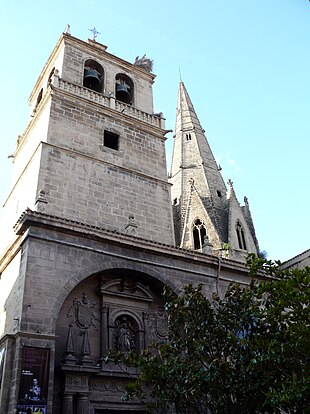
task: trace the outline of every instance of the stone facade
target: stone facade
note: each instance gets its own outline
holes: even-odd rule
[[[281,265],[281,269],[292,269],[297,268],[302,269],[300,268],[310,267],[310,249],[307,250],[282,263]]]
[[[202,283],[208,298],[215,292],[222,296],[230,282],[250,283],[242,257],[247,250],[256,252],[257,244],[248,203],[242,208],[237,201],[231,182],[227,191],[184,86],[180,84],[180,91],[171,183],[167,181],[164,120],[162,114],[153,114],[152,85],[156,76],[149,72],[151,62],[145,57],[132,64],[108,53],[105,46],[93,41],[83,42],[68,34],[63,34],[42,71],[30,97],[32,116],[23,135],[19,137],[14,157],[13,186],[4,207],[5,213],[1,229],[3,236],[0,260],[1,318],[0,365],[1,390],[0,413],[24,412],[35,408],[43,412],[59,414],[122,412],[144,413],[144,406],[138,401],[122,402],[125,384],[135,372],[104,361],[109,347],[124,352],[143,349],[153,340],[163,340],[167,323],[163,309],[162,288],[167,283],[177,294],[186,283]]]

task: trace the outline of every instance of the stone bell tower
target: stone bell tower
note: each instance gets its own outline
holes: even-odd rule
[[[142,349],[157,335],[153,328],[154,322],[162,319],[162,300],[159,292],[164,282],[156,279],[155,274],[162,277],[151,260],[145,252],[152,246],[174,246],[174,238],[170,186],[167,180],[164,119],[161,113],[154,114],[152,86],[155,78],[151,71],[153,62],[144,56],[130,63],[107,52],[107,47],[93,40],[85,42],[65,33],[60,38],[43,69],[30,96],[31,116],[24,133],[18,137],[14,158],[13,184],[4,206],[4,219],[1,226],[0,249],[0,366],[5,366],[0,396],[0,412],[29,412],[35,408],[44,412],[88,414],[93,406],[108,408],[114,404],[124,410],[121,399],[124,388],[124,380],[114,367],[106,369],[101,360],[109,347]],[[42,394],[35,398],[28,390],[39,384]],[[99,381],[103,390],[91,386]],[[146,270],[146,263],[152,263],[152,269]],[[130,331],[130,346],[125,340]],[[141,405],[134,403],[130,407],[138,407],[140,413]]]
[[[30,103],[32,110],[31,119],[24,133],[19,137],[14,155],[14,186],[5,204],[6,216],[4,222],[11,229],[21,213],[28,208],[39,212],[121,232],[131,232],[146,239],[168,244],[174,244],[170,199],[170,186],[167,182],[164,120],[161,114],[154,114],[152,88],[155,76],[151,72],[151,61],[144,56],[131,64],[107,52],[107,47],[93,40],[84,42],[68,34],[63,33],[42,71],[30,97]]]

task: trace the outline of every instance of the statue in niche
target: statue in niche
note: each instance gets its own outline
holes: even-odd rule
[[[126,318],[128,317],[123,317],[120,321],[119,318],[116,322],[117,331],[116,338],[116,346],[117,350],[122,352],[127,353],[136,349],[135,340],[135,336],[133,326],[131,322]]]

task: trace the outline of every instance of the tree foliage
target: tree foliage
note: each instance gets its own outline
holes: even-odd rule
[[[203,293],[203,286],[186,285],[178,297],[167,287],[165,291],[166,303],[165,307],[169,323],[167,339],[166,343],[155,343],[153,349],[146,350],[139,355],[132,353],[122,357],[122,361],[139,369],[139,376],[128,384],[126,398],[134,396],[151,401],[151,408],[161,413],[169,412],[172,406],[177,413],[272,413],[310,413],[309,353],[310,347],[309,330],[310,268],[281,271],[277,263],[251,257],[249,259],[250,274],[253,278],[249,287],[245,288],[235,284],[231,284],[224,297],[213,296],[213,301],[208,300]],[[257,277],[262,271],[270,277],[268,281],[257,281]]]

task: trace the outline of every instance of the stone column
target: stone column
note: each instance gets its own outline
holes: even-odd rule
[[[108,307],[104,305],[102,300],[101,317],[101,331],[100,335],[101,349],[101,359],[105,355],[109,347],[108,340]]]
[[[115,109],[115,101],[116,99],[113,93],[111,93],[109,94],[110,102],[110,107],[111,109]]]
[[[73,393],[65,393],[63,397],[63,414],[73,414]]]
[[[77,407],[77,414],[89,414],[89,399],[88,401],[89,393],[84,392],[86,393],[80,393],[78,394]]]

